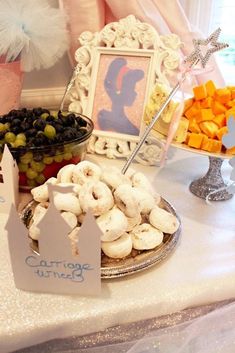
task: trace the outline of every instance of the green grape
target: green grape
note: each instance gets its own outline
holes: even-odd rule
[[[54,127],[52,125],[48,124],[47,124],[44,129],[44,135],[50,139],[53,139],[56,135],[56,131]]]
[[[52,163],[53,161],[53,157],[47,156],[46,155],[43,159],[43,163],[47,164],[48,165]]]
[[[29,179],[27,181],[27,185],[31,187],[35,187],[37,185],[35,180]]]
[[[19,162],[18,165],[19,171],[22,172],[26,172],[28,168],[28,164],[25,164],[21,162]]]
[[[38,173],[31,168],[28,168],[27,172],[26,170],[26,175],[28,179],[35,179],[38,175]]]
[[[26,141],[19,138],[16,138],[16,139],[14,143],[14,147],[25,146],[26,146]]]
[[[31,163],[29,162],[33,159],[33,155],[32,152],[26,152],[22,157],[21,155],[20,160],[21,162],[26,164]]]
[[[54,157],[55,162],[59,163],[62,162],[63,158],[64,160],[63,154],[59,154]]]
[[[70,152],[71,152],[72,147],[70,146],[72,145],[68,144],[64,146],[64,151],[65,153]]]
[[[9,129],[10,125],[10,123],[5,123],[4,126],[5,126],[5,130]]]
[[[58,112],[56,111],[50,111],[50,115],[54,117],[55,118],[59,117],[58,116]]]
[[[1,123],[0,124],[0,131],[5,131],[6,129],[5,124]]]
[[[30,164],[31,168],[35,171],[40,173],[41,172],[44,170],[45,166],[45,164],[41,162],[37,162],[33,160]]]
[[[83,146],[75,146],[77,147],[73,148],[72,153],[73,157],[74,157],[78,156],[82,154],[84,149],[83,150]]]
[[[15,141],[16,140],[16,136],[15,134],[11,132],[7,132],[4,137],[6,142],[9,143],[11,143]]]
[[[43,174],[39,174],[36,178],[37,179],[35,179],[38,184],[43,184],[44,183],[46,179],[44,175]]]
[[[24,133],[20,133],[16,135],[16,139],[18,139],[26,141],[26,137]]]
[[[43,113],[42,115],[41,113],[41,118],[44,119],[45,119],[50,115],[47,113]]]
[[[64,160],[68,160],[67,161],[71,159],[72,159],[72,153],[70,152],[66,152],[66,154],[65,152],[63,156]]]

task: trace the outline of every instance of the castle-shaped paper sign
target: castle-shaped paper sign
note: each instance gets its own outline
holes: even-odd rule
[[[228,132],[222,136],[222,141],[226,148],[230,148],[234,149],[235,147],[235,116],[231,115],[228,120],[227,127],[228,125]],[[229,163],[232,167],[233,169],[231,173],[230,178],[233,182],[233,183],[234,184],[230,185],[229,190],[231,193],[235,193],[235,184],[234,186],[235,178],[235,156],[230,159]]]
[[[16,206],[18,205],[19,195],[18,189],[18,185],[19,173],[17,164],[12,155],[7,145],[5,144],[3,153],[0,165],[0,213],[9,213],[12,204]]]
[[[72,254],[71,243],[68,235],[71,231],[70,227],[62,217],[56,208],[53,201],[53,192],[65,193],[71,191],[69,187],[60,187],[56,185],[48,185],[50,203],[45,215],[37,225],[40,230],[40,237],[38,243],[38,251],[33,251],[31,246],[32,240],[29,238],[27,229],[19,217],[14,205],[11,206],[9,217],[6,226],[13,273],[16,287],[20,289],[39,292],[58,293],[90,295],[99,295],[101,288],[100,264],[101,262],[101,245],[100,238],[102,233],[95,220],[94,216],[88,210],[78,234],[78,241],[75,242],[78,250],[76,256]]]

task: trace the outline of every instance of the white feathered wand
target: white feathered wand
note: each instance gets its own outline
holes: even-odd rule
[[[53,65],[65,52],[68,49],[69,43],[65,16],[60,9],[52,8],[46,0],[17,0],[1,0],[0,11],[0,56],[4,57],[6,62],[10,62],[20,58],[22,71],[30,71],[34,69],[48,68]]]

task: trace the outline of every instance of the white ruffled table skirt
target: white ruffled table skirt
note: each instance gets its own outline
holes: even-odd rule
[[[0,248],[0,351],[5,353],[31,346],[55,339],[65,339],[65,344],[69,343],[71,337],[83,336],[115,326],[131,323],[167,315],[193,307],[235,298],[235,198],[228,201],[215,203],[208,205],[202,200],[189,193],[188,186],[191,180],[205,174],[208,164],[207,158],[177,150],[174,157],[163,170],[159,171],[156,167],[146,167],[134,164],[135,169],[145,172],[159,193],[173,204],[181,218],[183,228],[180,242],[172,255],[163,263],[143,272],[126,278],[102,281],[102,295],[97,298],[87,297],[54,295],[24,292],[15,288],[11,271],[6,236],[3,227],[5,220],[4,216],[0,216],[0,227],[1,231]],[[115,164],[121,168],[123,161],[113,161],[97,157],[93,157],[89,159],[108,165]],[[223,168],[225,178],[229,176],[230,169],[226,161]],[[64,352],[58,347],[49,352]],[[67,344],[64,350],[66,353],[72,351]],[[21,352],[31,352],[29,349]],[[138,324],[134,330],[138,331]],[[92,343],[94,347],[97,342]]]

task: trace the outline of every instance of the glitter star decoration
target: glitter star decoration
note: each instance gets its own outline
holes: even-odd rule
[[[221,32],[221,28],[217,28],[207,39],[193,39],[194,50],[185,60],[185,62],[190,62],[193,66],[196,62],[200,61],[203,68],[205,68],[206,65],[210,57],[213,53],[221,50],[229,46],[227,43],[222,43],[217,41]],[[203,54],[202,48],[201,50],[202,45],[206,51]]]

